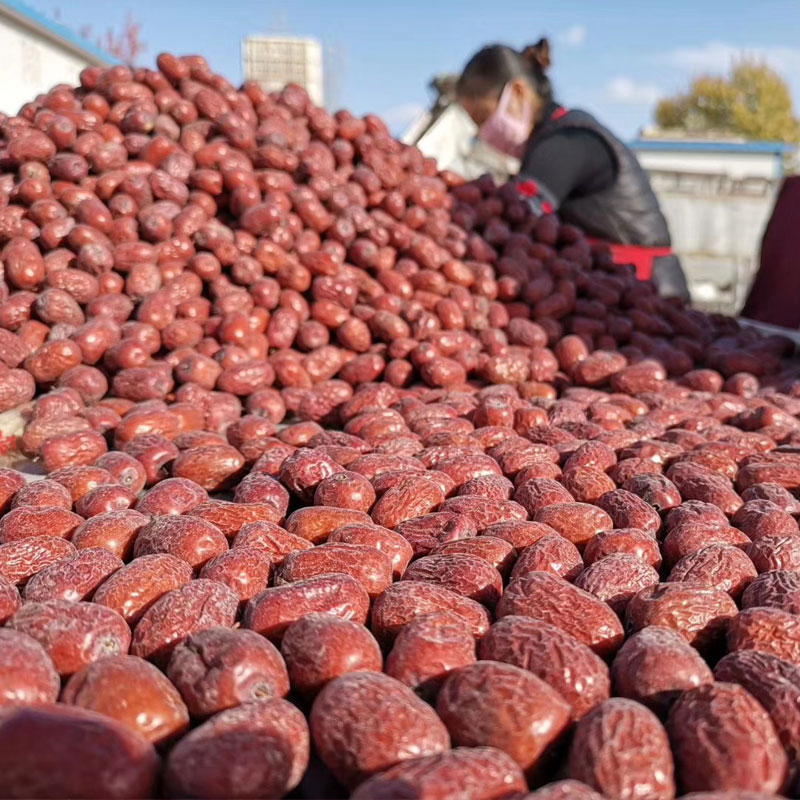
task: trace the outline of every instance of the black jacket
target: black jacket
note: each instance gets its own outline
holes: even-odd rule
[[[650,185],[648,177],[629,148],[589,114],[579,110],[564,110],[553,104],[533,131],[522,160],[521,177],[534,179],[553,195],[561,219],[579,226],[590,235],[615,243],[657,247],[670,245],[668,226]],[[553,176],[549,186],[548,171]]]

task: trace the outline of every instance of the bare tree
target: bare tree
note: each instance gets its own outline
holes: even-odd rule
[[[126,15],[125,23],[120,31],[108,27],[104,34],[96,34],[92,26],[88,24],[79,29],[79,34],[84,38],[93,42],[103,50],[126,64],[134,64],[137,60],[147,49],[147,44],[141,40],[141,24],[135,21],[130,12]]]

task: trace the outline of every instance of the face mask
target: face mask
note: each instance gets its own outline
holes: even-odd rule
[[[527,141],[531,133],[533,118],[531,104],[526,100],[523,107],[521,117],[513,116],[509,110],[513,89],[510,83],[504,87],[497,107],[490,117],[479,127],[478,138],[500,151],[516,158],[521,158],[524,152]]]

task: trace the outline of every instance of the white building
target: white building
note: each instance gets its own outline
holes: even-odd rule
[[[116,63],[116,59],[62,25],[51,20],[17,0],[3,0],[0,4],[0,51],[3,55],[0,76],[0,111],[9,114],[16,114],[22,105],[59,83],[78,84],[80,72],[89,65],[105,66]]]
[[[779,142],[720,140],[694,140],[670,138],[642,138],[631,142],[630,146],[647,172],[669,225],[674,249],[681,258],[695,305],[734,314],[741,308],[757,268],[761,238],[783,177],[784,161],[793,148]]]
[[[242,52],[244,75],[247,80],[255,80],[267,91],[279,90],[289,83],[299,84],[307,90],[312,101],[322,107],[324,100],[322,45],[316,39],[281,36],[250,36],[242,42]]]

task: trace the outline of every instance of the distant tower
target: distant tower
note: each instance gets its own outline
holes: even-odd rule
[[[249,36],[242,43],[242,52],[244,73],[246,80],[255,80],[267,91],[280,90],[288,83],[297,83],[307,90],[312,101],[317,105],[322,106],[324,102],[324,85],[322,47],[319,41],[309,38],[302,38],[287,36]]]

